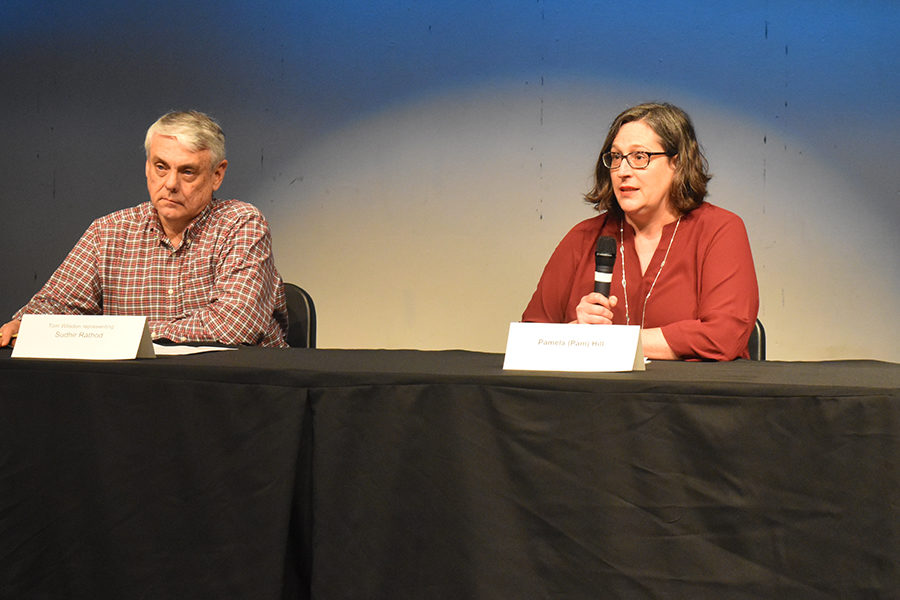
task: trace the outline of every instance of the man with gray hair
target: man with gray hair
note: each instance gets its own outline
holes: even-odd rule
[[[95,220],[41,290],[0,329],[0,346],[9,345],[17,334],[22,314],[91,314],[147,316],[152,337],[178,343],[199,342],[286,347],[287,314],[282,281],[274,265],[269,227],[263,215],[249,203],[213,198],[223,181],[227,166],[224,135],[218,124],[200,111],[167,112],[148,129],[145,141],[147,183],[150,201]]]

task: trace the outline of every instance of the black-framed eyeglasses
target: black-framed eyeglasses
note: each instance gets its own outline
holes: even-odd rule
[[[618,152],[606,152],[601,155],[601,160],[605,167],[612,169],[618,169],[620,166],[624,158],[633,169],[647,169],[653,156],[661,155],[672,156],[673,154],[669,152],[634,151],[627,154],[622,154]]]

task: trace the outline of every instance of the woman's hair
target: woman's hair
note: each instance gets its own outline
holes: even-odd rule
[[[209,150],[211,155],[211,169],[215,169],[225,158],[225,136],[217,122],[203,112],[193,111],[175,111],[165,114],[149,127],[145,139],[145,152],[149,158],[150,145],[153,135],[158,134],[172,137],[192,151]]]
[[[621,216],[622,212],[615,196],[611,179],[611,170],[602,163],[602,155],[610,150],[614,140],[623,125],[630,122],[641,121],[647,124],[659,137],[666,152],[673,156],[675,171],[669,196],[672,207],[682,215],[702,204],[707,193],[707,183],[712,177],[707,171],[708,163],[700,148],[690,117],[681,109],[673,105],[664,103],[646,103],[625,110],[613,121],[597,161],[595,171],[595,186],[585,197],[586,202],[594,204],[598,211],[608,211],[615,216]]]

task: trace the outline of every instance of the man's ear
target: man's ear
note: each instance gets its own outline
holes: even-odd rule
[[[223,159],[219,164],[213,171],[213,191],[218,190],[222,183],[224,179],[225,173],[227,169],[228,161]]]

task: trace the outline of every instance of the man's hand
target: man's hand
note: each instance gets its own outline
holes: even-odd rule
[[[13,346],[15,345],[15,339],[18,333],[21,321],[19,320],[14,320],[4,324],[0,329],[0,347]]]

